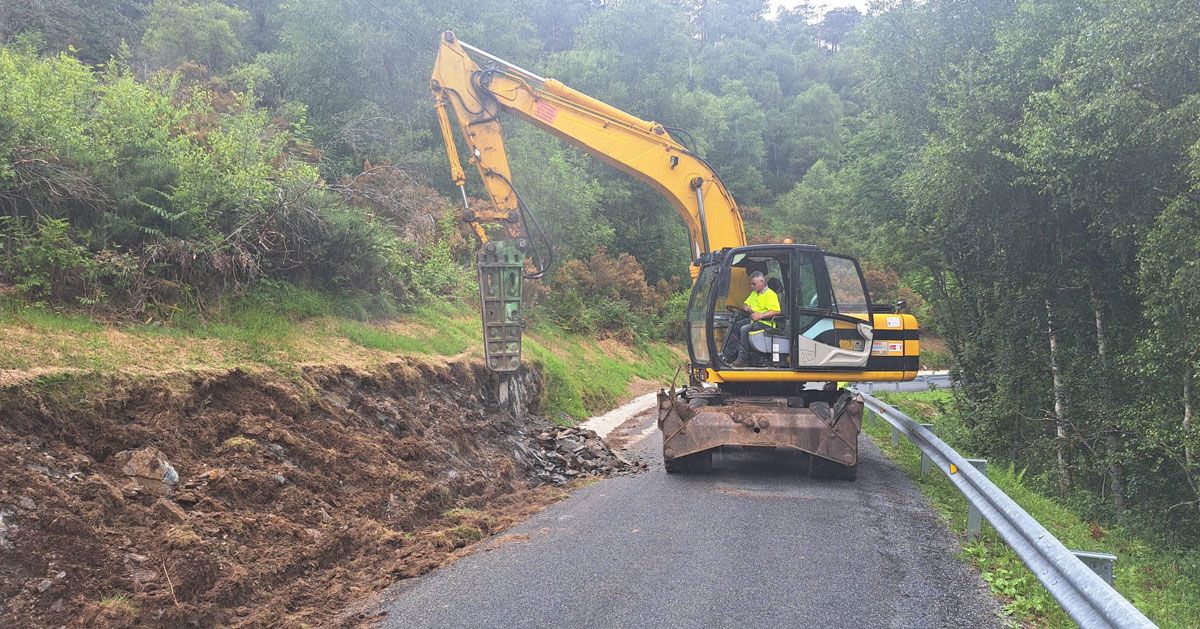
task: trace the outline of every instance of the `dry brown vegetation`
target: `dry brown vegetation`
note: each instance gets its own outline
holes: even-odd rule
[[[330,623],[346,603],[401,579],[420,575],[454,557],[455,553],[562,495],[559,490],[538,487],[510,445],[541,423],[515,418],[489,394],[488,375],[478,363],[433,364],[403,360],[366,372],[349,368],[310,367],[297,379],[232,370],[150,376],[71,374],[0,389],[0,525],[0,542],[6,559],[0,567],[0,626],[55,626],[76,622],[91,626],[167,625],[271,626]],[[541,383],[533,373],[521,380],[536,405]]]

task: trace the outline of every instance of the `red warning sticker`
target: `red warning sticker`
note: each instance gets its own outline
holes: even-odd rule
[[[558,108],[544,101],[539,100],[534,104],[533,115],[540,120],[548,124],[552,123],[556,117]]]

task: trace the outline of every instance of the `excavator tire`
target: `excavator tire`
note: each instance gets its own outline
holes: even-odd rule
[[[713,449],[707,450],[676,458],[664,460],[664,465],[667,472],[672,474],[687,473],[697,474],[710,472],[712,468]]]

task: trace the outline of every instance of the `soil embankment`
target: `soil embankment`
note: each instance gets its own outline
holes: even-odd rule
[[[487,372],[474,361],[439,365],[406,360],[366,372],[337,367],[307,367],[299,377],[237,370],[167,374],[154,377],[67,373],[0,389],[0,575],[0,625],[7,626],[229,626],[328,624],[352,600],[402,578],[423,574],[452,558],[455,552],[564,494],[545,482],[629,468],[601,443],[575,431],[559,435],[537,416],[544,398],[540,374],[525,370],[500,400]]]

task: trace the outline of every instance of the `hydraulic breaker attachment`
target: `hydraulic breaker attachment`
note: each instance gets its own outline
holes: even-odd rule
[[[825,400],[815,400],[802,408],[789,407],[787,398],[738,400],[723,404],[692,407],[678,396],[660,392],[658,424],[663,434],[663,455],[669,471],[690,467],[669,462],[700,456],[711,456],[710,451],[725,445],[786,448],[808,453],[814,462],[826,461],[841,465],[839,476],[852,479],[857,461],[857,441],[862,422],[863,404],[859,397],[844,394],[832,404]]]
[[[521,359],[521,341],[522,333],[521,306],[526,240],[491,240],[482,245],[477,254],[477,260],[486,364],[489,369],[496,372],[511,372],[518,369]]]

